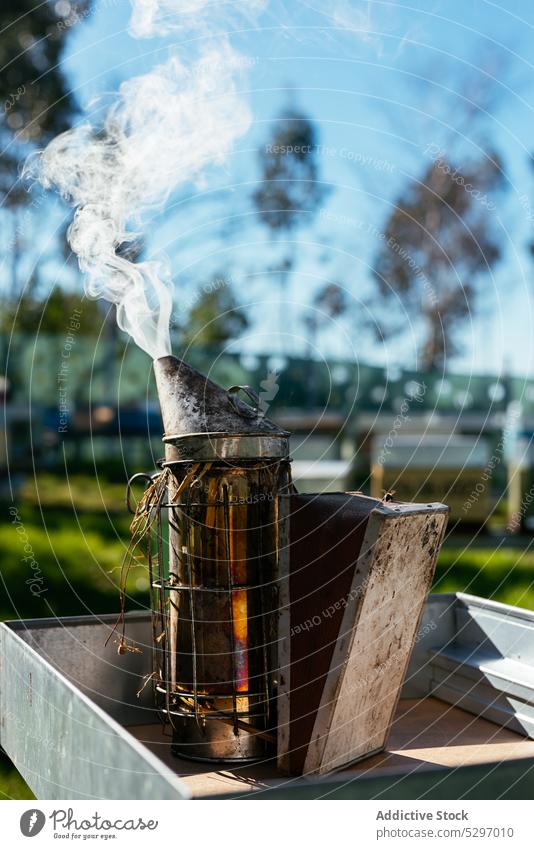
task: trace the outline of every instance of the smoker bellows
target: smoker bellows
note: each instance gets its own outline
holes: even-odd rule
[[[281,769],[290,773],[321,773],[381,749],[384,745],[433,573],[447,517],[445,506],[388,504],[354,493],[299,495],[291,483],[287,433],[261,414],[258,396],[247,386],[226,391],[171,355],[154,361],[164,426],[165,457],[142,508],[147,515],[153,620],[153,678],[156,702],[173,731],[172,750],[181,756],[210,761],[241,761],[263,757],[276,758]],[[245,391],[253,405],[238,398],[239,389]]]

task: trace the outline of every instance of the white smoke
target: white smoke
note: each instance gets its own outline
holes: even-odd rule
[[[210,0],[134,0],[129,32],[137,36],[161,35],[177,29],[187,32],[189,43],[193,34],[202,34],[204,47],[193,62],[186,64],[174,51],[166,62],[148,73],[123,82],[102,126],[86,123],[55,138],[39,156],[36,175],[44,185],[55,187],[76,210],[67,238],[86,276],[86,292],[93,297],[102,297],[117,305],[117,322],[153,359],[171,353],[169,325],[173,305],[172,278],[164,262],[153,261],[133,262],[116,252],[136,235],[130,229],[146,209],[162,206],[179,184],[198,178],[206,165],[223,162],[236,139],[248,131],[251,121],[248,105],[237,92],[236,83],[245,61],[233,50],[223,32],[212,26],[207,40],[208,12],[216,8]],[[259,0],[247,0],[238,6],[249,14],[260,9]],[[217,13],[228,3],[218,0]]]
[[[214,19],[224,20],[226,29],[238,21],[244,19],[249,22],[254,22],[259,12],[264,8],[266,0],[216,0],[131,0],[134,11],[131,17],[129,31],[135,37],[146,37],[166,35],[172,32],[189,32],[193,31],[207,33],[212,31]]]

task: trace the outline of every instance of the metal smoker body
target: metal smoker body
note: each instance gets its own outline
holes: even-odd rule
[[[154,673],[157,701],[173,729],[173,749],[176,754],[202,760],[244,760],[275,754],[276,726],[275,700],[277,655],[278,494],[289,489],[288,434],[236,396],[240,386],[226,391],[172,355],[155,361],[154,366],[164,425],[165,460],[162,465],[167,471],[167,534],[163,520],[158,535],[158,549],[163,549],[161,537],[168,536],[168,559],[161,551],[152,580],[154,631]],[[252,389],[243,388],[253,398]]]

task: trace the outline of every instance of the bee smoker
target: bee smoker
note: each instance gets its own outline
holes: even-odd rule
[[[263,415],[257,395],[248,387],[235,387],[226,391],[174,356],[156,359],[154,367],[164,426],[165,459],[161,463],[166,493],[157,510],[156,555],[152,557],[151,582],[154,645],[154,683],[157,704],[173,731],[172,750],[179,756],[208,761],[240,761],[274,755],[276,738],[276,674],[278,539],[278,494],[287,491],[290,481],[288,435]],[[241,389],[247,394],[253,406],[237,397]]]

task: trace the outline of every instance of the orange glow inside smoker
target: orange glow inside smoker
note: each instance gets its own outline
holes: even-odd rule
[[[233,636],[234,641],[236,688],[238,692],[246,692],[248,688],[248,642],[247,591],[242,589],[232,591]],[[237,492],[232,492],[233,497],[242,497],[238,507],[234,505],[230,508],[230,547],[232,581],[237,584],[242,584],[246,582],[247,575],[246,556],[247,552],[246,524],[246,508],[245,504],[246,490],[245,482],[240,483],[245,488],[241,492],[238,483]]]

